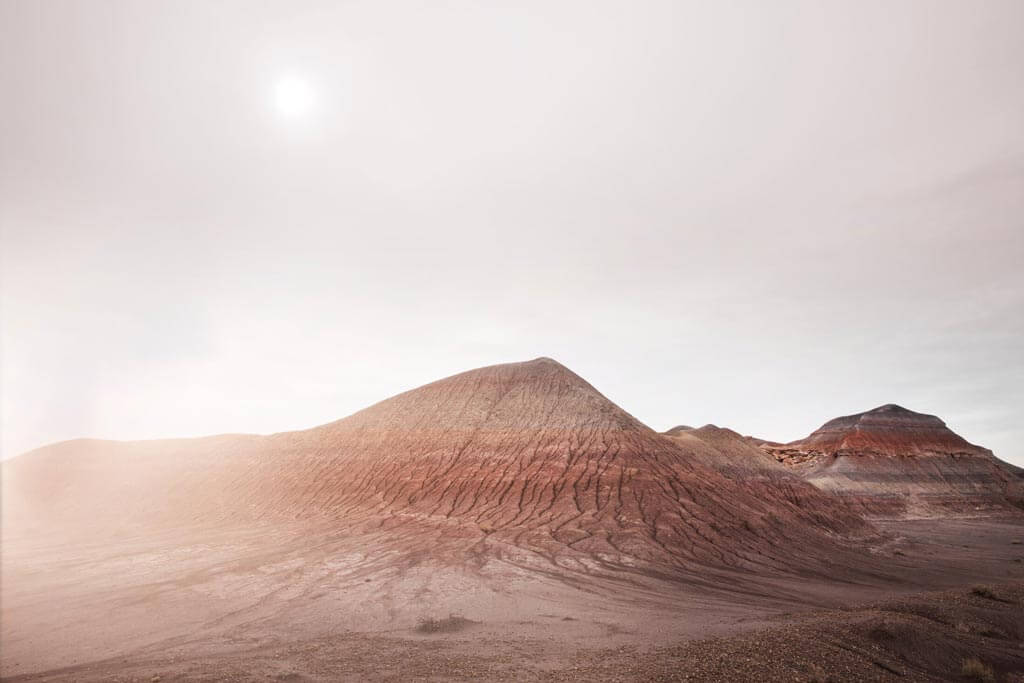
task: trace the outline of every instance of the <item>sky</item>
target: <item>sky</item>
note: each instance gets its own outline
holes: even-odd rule
[[[151,2],[2,0],[0,14],[0,443],[4,458],[58,440],[81,437],[130,439],[300,429],[331,421],[399,392],[473,367],[545,356],[556,358],[654,429],[713,423],[774,440],[798,439],[832,418],[890,403],[941,416],[960,435],[1024,466],[1024,2],[1016,1],[883,0],[744,2]]]

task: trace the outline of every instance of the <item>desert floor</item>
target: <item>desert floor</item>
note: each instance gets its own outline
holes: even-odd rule
[[[460,679],[563,680],[955,680],[972,675],[1024,678],[1024,520],[967,518],[879,522],[884,535],[862,546],[877,573],[834,566],[800,576],[697,568],[681,577],[647,571],[607,571],[581,563],[543,563],[516,547],[417,545],[417,533],[357,534],[297,525],[180,531],[160,537],[126,538],[91,546],[44,539],[5,540],[2,559],[2,674],[5,680],[437,680]]]

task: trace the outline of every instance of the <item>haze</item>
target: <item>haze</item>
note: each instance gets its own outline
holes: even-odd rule
[[[298,429],[336,419],[405,389],[473,367],[546,355],[557,358],[652,428],[711,422],[779,441],[802,437],[828,419],[891,402],[940,416],[963,437],[1023,466],[1024,323],[1024,2],[555,3],[461,3],[45,2],[5,0],[0,6],[0,150],[2,446],[4,458],[53,441],[84,436],[125,439]]]

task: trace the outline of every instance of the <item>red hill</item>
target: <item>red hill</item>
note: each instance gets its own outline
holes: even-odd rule
[[[952,431],[938,417],[914,412],[893,404],[888,404],[863,413],[833,419],[804,439],[787,444],[762,443],[761,448],[781,462],[793,468],[821,489],[841,494],[875,515],[930,515],[945,512],[966,512],[1009,508],[1024,502],[1024,472],[999,460],[988,450],[970,443]]]
[[[697,563],[731,567],[818,566],[814,556],[836,552],[833,534],[864,531],[864,523],[841,508],[805,510],[778,502],[791,494],[791,481],[783,482],[786,490],[768,494],[780,479],[765,479],[756,487],[741,484],[686,447],[651,430],[600,394],[586,381],[553,360],[542,358],[464,372],[388,399],[344,419],[309,430],[265,436],[229,435],[208,438],[141,442],[72,441],[47,447],[5,463],[4,520],[10,530],[59,527],[87,537],[100,533],[263,520],[305,520],[350,529],[356,526],[380,528],[412,524],[431,529],[434,543],[488,540],[545,554],[576,553],[625,567],[644,562],[680,567]]]

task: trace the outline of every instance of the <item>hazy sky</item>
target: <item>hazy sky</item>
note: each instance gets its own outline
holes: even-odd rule
[[[1024,1],[626,2],[73,2],[1,0],[0,5],[0,223],[2,227],[2,448],[7,457],[48,442],[80,436],[132,438],[294,430],[333,420],[400,391],[465,369],[544,355],[559,359],[652,428],[711,422],[780,441],[799,438],[833,417],[893,402],[941,416],[962,435],[1024,466]]]

